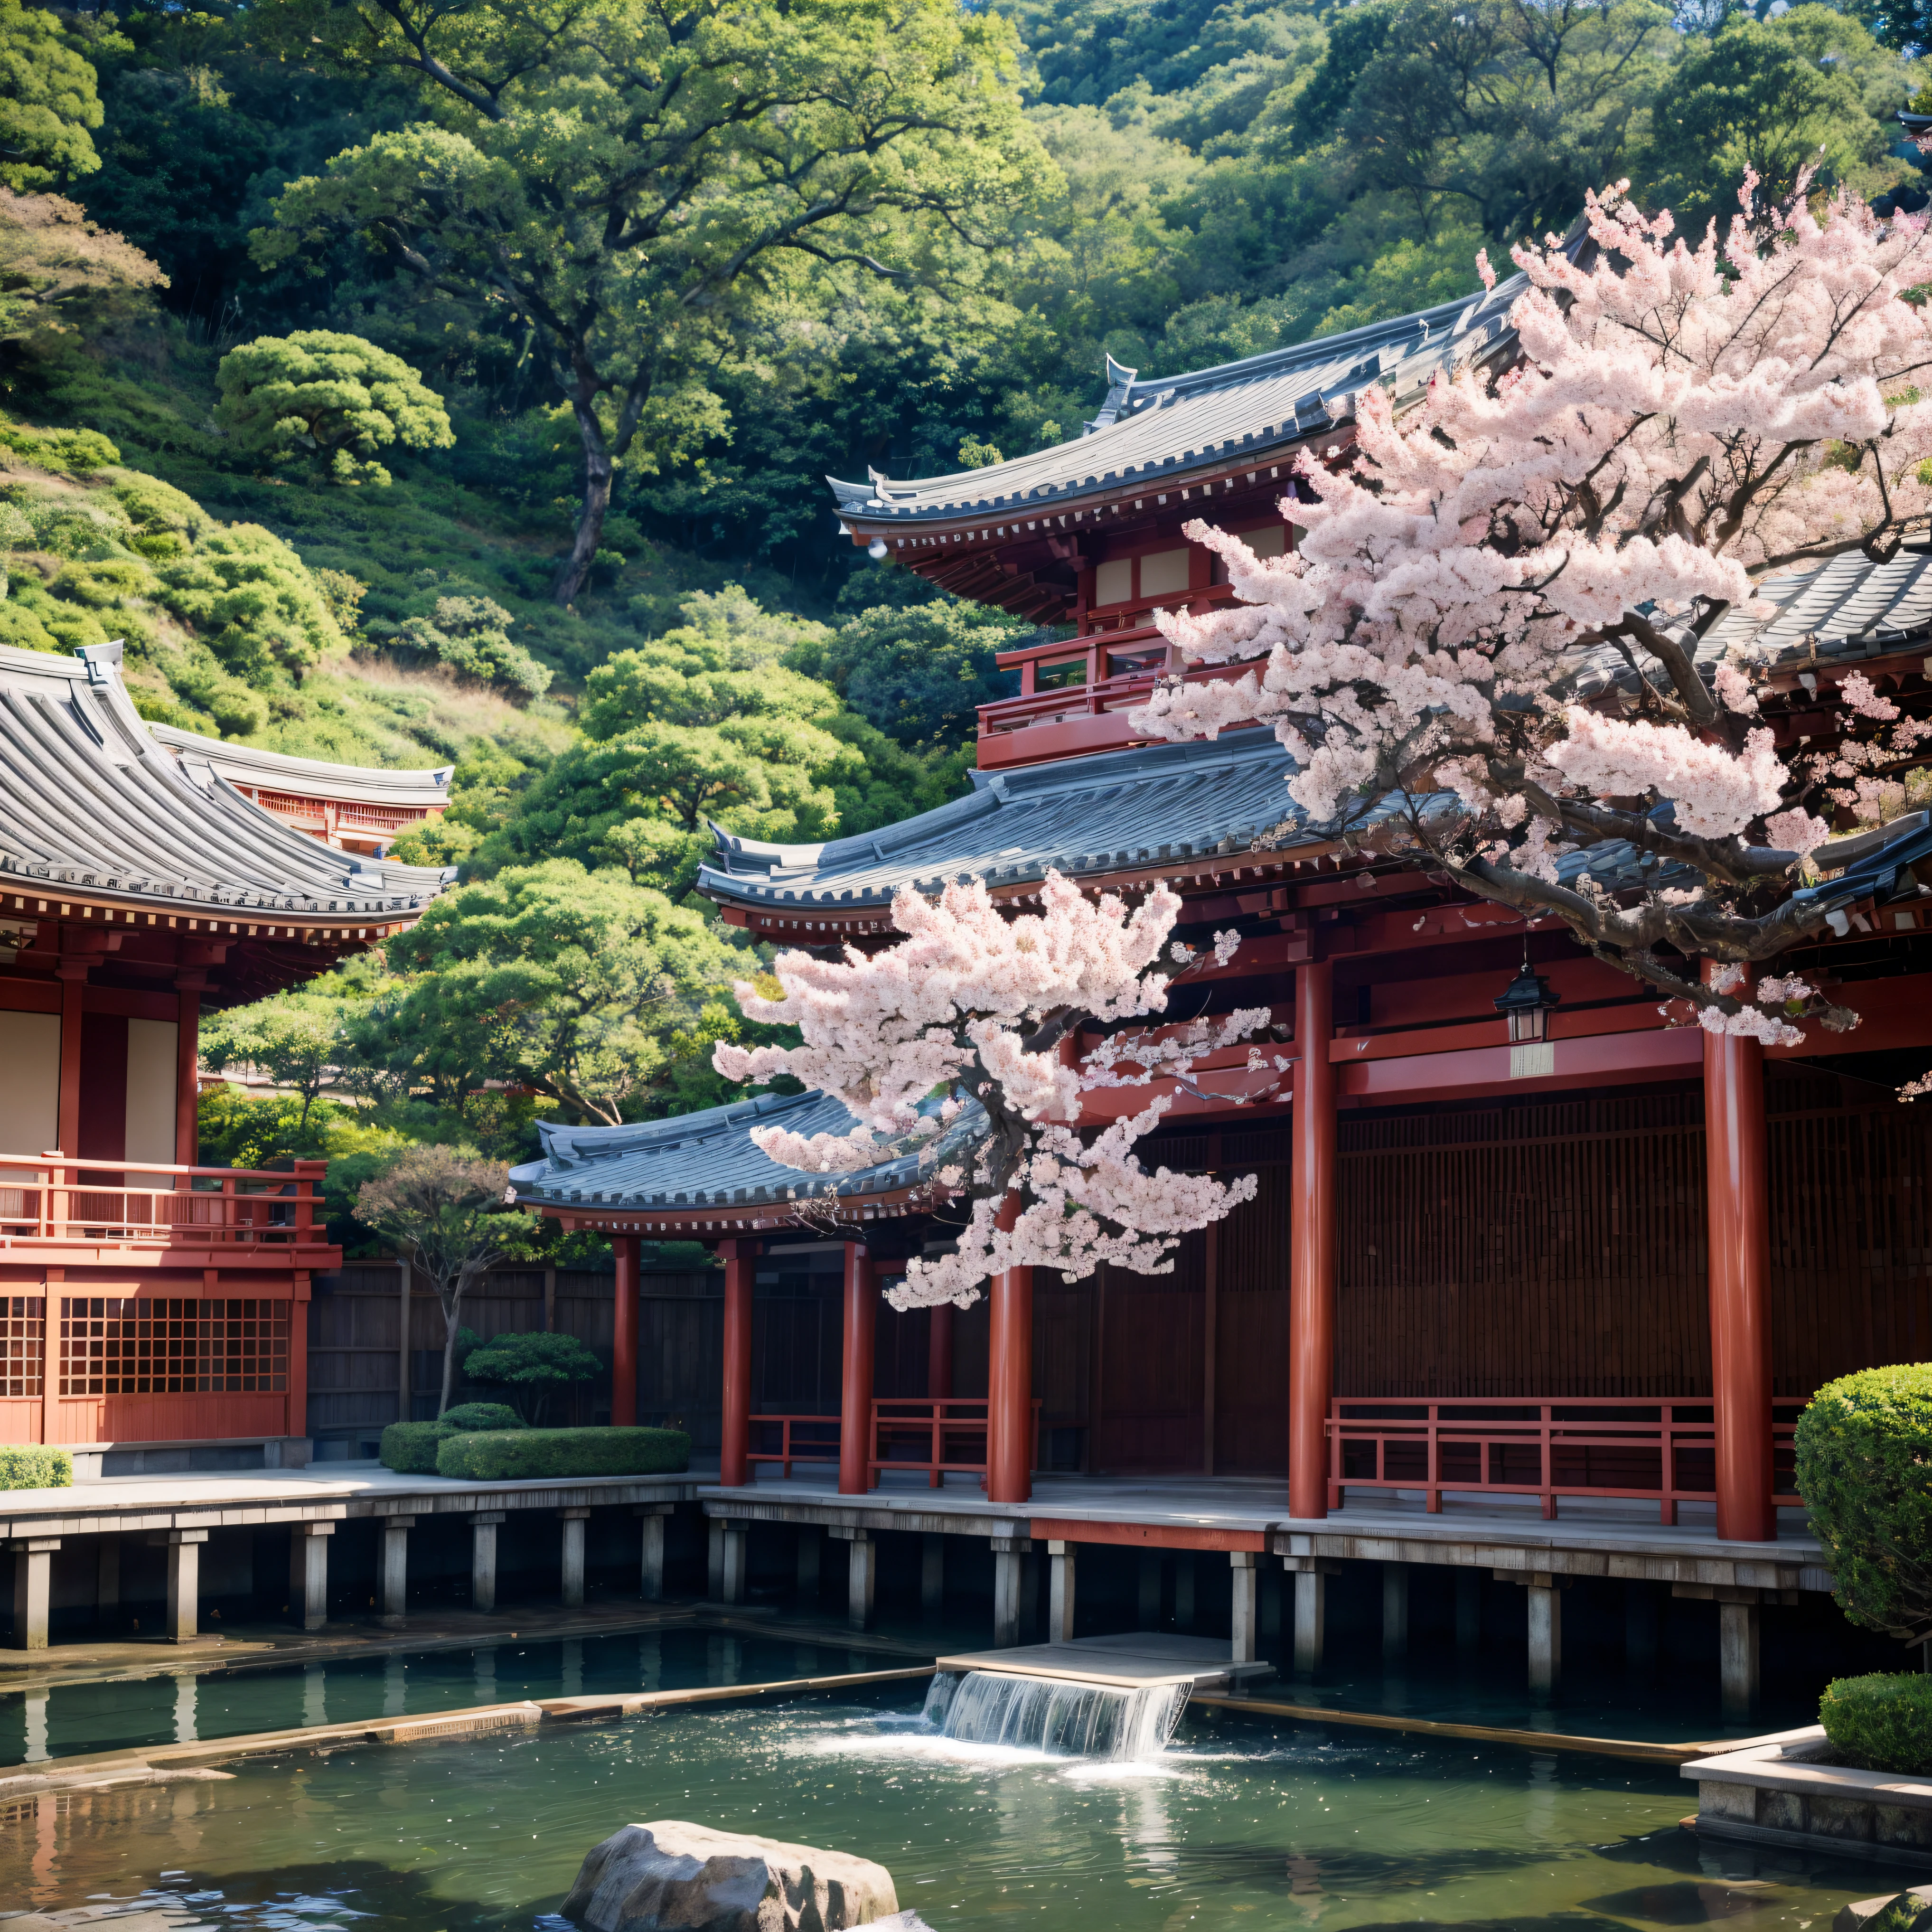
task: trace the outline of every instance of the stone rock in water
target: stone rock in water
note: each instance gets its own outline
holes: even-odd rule
[[[591,1850],[562,1909],[596,1932],[836,1932],[891,1918],[898,1910],[893,1880],[884,1866],[859,1857],[668,1820],[626,1826]]]

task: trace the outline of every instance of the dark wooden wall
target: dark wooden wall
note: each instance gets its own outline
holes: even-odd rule
[[[1337,1394],[1358,1396],[1658,1396],[1708,1393],[1701,1092],[1678,1090],[1481,1105],[1432,1113],[1344,1115],[1339,1132]],[[1258,1175],[1258,1195],[1218,1227],[1184,1239],[1172,1274],[1144,1277],[1112,1268],[1074,1283],[1042,1270],[1035,1281],[1035,1363],[1046,1466],[1112,1472],[1276,1472],[1285,1468],[1289,1198],[1286,1130],[1166,1140],[1157,1153],[1168,1164]],[[1803,1397],[1831,1377],[1880,1362],[1932,1359],[1932,1102],[1906,1107],[1810,1070],[1774,1064],[1768,1082],[1774,1390]],[[766,1257],[754,1300],[754,1402],[760,1414],[837,1414],[842,1318],[840,1256],[832,1250]],[[310,1428],[316,1435],[374,1433],[396,1415],[397,1272],[383,1266],[322,1279],[311,1307]],[[639,1355],[640,1417],[690,1429],[701,1455],[716,1455],[718,1438],[722,1270],[644,1275]],[[928,1313],[895,1314],[880,1301],[875,1340],[878,1394],[925,1396]],[[543,1274],[502,1270],[472,1300],[465,1319],[482,1334],[544,1326]],[[554,1324],[610,1354],[612,1277],[562,1272],[552,1288]],[[433,1413],[442,1325],[432,1297],[412,1298],[416,1413]],[[955,1394],[985,1395],[987,1305],[955,1315]],[[571,1420],[608,1414],[608,1382],[580,1391]]]

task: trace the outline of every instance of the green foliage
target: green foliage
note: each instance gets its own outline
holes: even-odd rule
[[[406,362],[358,336],[322,330],[304,330],[283,337],[262,337],[230,351],[222,360],[217,379],[221,396],[214,416],[241,453],[257,455],[274,464],[304,463],[336,484],[389,484],[392,475],[376,457],[393,444],[416,449],[450,447],[454,440],[442,402]]]
[[[1025,200],[1041,160],[1019,116],[1012,32],[999,16],[933,0],[757,0],[728,11],[615,0],[596,10],[561,14],[542,26],[506,8],[374,16],[346,3],[290,10],[297,46],[318,46],[338,71],[413,74],[442,122],[375,133],[284,189],[255,250],[265,268],[293,262],[353,235],[480,320],[508,305],[560,368],[584,454],[584,498],[572,554],[556,585],[560,603],[578,595],[598,553],[616,464],[655,474],[724,426],[710,376],[717,365],[793,305],[817,309],[856,272],[926,278],[970,256],[959,238]]]
[[[1907,1675],[1874,1673],[1829,1682],[1820,1702],[1820,1721],[1834,1748],[1852,1764],[1870,1770],[1921,1776],[1932,1771],[1932,1677],[1920,1672]]]
[[[297,674],[346,648],[346,640],[298,556],[280,538],[260,526],[244,524],[208,532],[191,552],[159,566],[160,600],[167,609],[194,625],[224,666],[244,677],[260,678],[274,668]]]
[[[949,597],[906,608],[874,607],[860,612],[829,636],[813,634],[791,646],[785,660],[791,668],[828,683],[867,722],[904,748],[959,746],[974,739],[977,707],[1018,692],[1018,674],[998,670],[994,654],[1015,647],[1030,634],[1026,626],[998,610]]]
[[[1821,1388],[1800,1417],[1795,1434],[1797,1482],[1833,1576],[1834,1599],[1849,1617],[1869,1628],[1905,1631],[1932,1619],[1932,1364],[1872,1368],[1840,1378]]]
[[[0,1491],[70,1487],[74,1480],[71,1454],[63,1449],[35,1445],[0,1445]]]
[[[396,644],[419,652],[464,676],[499,685],[512,694],[526,699],[539,696],[549,687],[554,673],[508,635],[509,627],[516,621],[512,613],[486,597],[444,597],[436,598],[433,617],[413,616],[394,626],[370,627],[372,638],[390,637]]]
[[[70,44],[56,14],[11,0],[0,0],[0,182],[17,191],[64,184],[72,176],[92,174],[100,166],[91,135],[103,120],[94,68]]]
[[[682,1431],[650,1427],[604,1426],[525,1430],[495,1433],[453,1436],[439,1445],[436,1472],[443,1477],[484,1480],[580,1476],[642,1474],[680,1472],[688,1468],[692,1438]]]
[[[670,1078],[677,1032],[697,1020],[708,993],[731,976],[736,954],[703,916],[608,871],[591,874],[575,860],[559,859],[506,871],[443,896],[415,928],[389,944],[391,963],[413,976],[400,999],[372,1014],[357,1036],[358,1048],[370,1060],[403,1070],[411,1084],[480,1085],[486,1073],[556,1100],[579,1118],[614,1123],[637,1114]]]
[[[1709,218],[1727,220],[1745,167],[1755,170],[1771,197],[1788,196],[1801,168],[1812,167],[1821,188],[1847,182],[1867,192],[1882,184],[1875,172],[1897,134],[1891,117],[1910,92],[1900,66],[1855,19],[1825,5],[1799,5],[1763,25],[1747,16],[1733,16],[1711,38],[1693,42],[1660,91],[1652,111],[1653,137],[1640,161],[1652,199],[1676,212],[1681,228],[1694,235]]]
[[[524,1421],[541,1423],[552,1399],[577,1383],[595,1379],[605,1372],[604,1365],[592,1350],[574,1336],[556,1333],[501,1334],[467,1358],[464,1370],[465,1378],[475,1384],[504,1388]]]
[[[322,1092],[351,1082],[342,1050],[345,1011],[368,997],[369,970],[359,962],[356,969],[323,976],[248,1005],[214,1014],[203,1021],[200,1034],[200,1059],[213,1072],[222,1072],[232,1065],[253,1066],[267,1075],[275,1086],[298,1099],[301,1107],[293,1131],[298,1137],[306,1132],[313,1105]]]
[[[524,1426],[524,1423],[514,1408],[503,1404],[481,1401],[453,1406],[438,1420],[437,1426],[452,1432],[485,1431]],[[459,1336],[459,1358],[466,1377],[468,1360],[478,1351],[476,1347],[464,1352]]]

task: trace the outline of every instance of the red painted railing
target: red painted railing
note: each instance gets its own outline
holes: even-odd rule
[[[872,1441],[868,1471],[874,1487],[881,1470],[926,1472],[932,1488],[941,1488],[946,1472],[984,1474],[986,1466],[986,1398],[882,1398],[872,1403]],[[759,1429],[777,1429],[776,1448],[752,1448],[748,1462],[778,1463],[783,1476],[789,1478],[794,1463],[838,1463],[841,1421],[838,1417],[755,1414],[748,1419],[755,1442]],[[1042,1401],[1033,1402],[1032,1466],[1037,1468]],[[926,1449],[925,1458],[904,1450]],[[958,1453],[976,1447],[976,1455]]]
[[[977,736],[982,739],[1038,726],[1064,723],[1076,718],[1123,712],[1145,703],[1166,672],[1142,671],[998,700],[978,708]],[[1252,662],[1236,664],[1199,667],[1184,673],[1184,682],[1233,681],[1262,667]]]
[[[57,1159],[45,1155],[0,1155],[0,1246],[116,1244],[158,1247],[303,1246],[323,1244],[326,1234],[317,1220],[318,1192],[326,1163],[298,1161],[289,1172]]]
[[[1559,1496],[1600,1496],[1658,1501],[1664,1525],[1675,1524],[1680,1502],[1712,1501],[1714,1494],[1714,1420],[1712,1400],[1591,1398],[1414,1400],[1342,1397],[1333,1401],[1328,1420],[1330,1508],[1340,1508],[1344,1486],[1424,1491],[1428,1511],[1440,1511],[1443,1492],[1538,1496],[1544,1519],[1555,1518]],[[1774,1405],[1773,1439],[1778,1504],[1799,1504],[1792,1480],[1793,1428],[1803,1402]]]

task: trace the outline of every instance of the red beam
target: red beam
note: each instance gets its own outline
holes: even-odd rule
[[[1083,1544],[1186,1550],[1264,1552],[1268,1544],[1266,1532],[1189,1526],[1162,1525],[1070,1519],[1034,1518],[1028,1525],[1031,1538]]]

